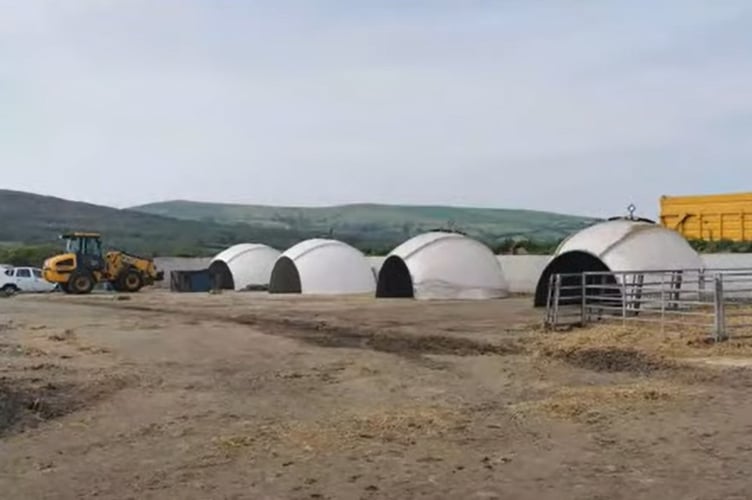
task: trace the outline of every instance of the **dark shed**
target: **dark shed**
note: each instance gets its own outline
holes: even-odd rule
[[[211,280],[208,268],[203,270],[187,271],[172,271],[170,275],[170,290],[174,292],[208,292],[211,288]]]

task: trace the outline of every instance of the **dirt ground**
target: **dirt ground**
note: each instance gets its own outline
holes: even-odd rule
[[[113,295],[69,296],[18,296],[0,300],[0,490],[3,499],[397,499],[420,498],[618,499],[655,498],[710,499],[752,498],[752,369],[752,340],[741,337],[719,346],[704,342],[704,333],[601,326],[559,333],[544,332],[528,297],[478,302],[425,302],[363,298],[284,298],[252,293],[180,294],[150,290],[118,301]]]

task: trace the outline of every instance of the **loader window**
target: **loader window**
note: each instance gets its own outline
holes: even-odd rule
[[[81,253],[82,248],[81,247],[81,240],[77,239],[69,239],[66,243],[66,252],[69,253],[77,253],[75,254]]]
[[[100,240],[87,240],[85,243],[85,248],[84,253],[90,255],[101,256],[101,244]]]
[[[66,252],[87,255],[101,256],[101,240],[80,238],[69,239],[66,246]]]

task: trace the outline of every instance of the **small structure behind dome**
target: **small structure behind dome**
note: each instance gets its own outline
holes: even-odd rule
[[[696,269],[702,268],[703,264],[699,255],[679,233],[656,224],[649,220],[630,218],[613,218],[588,227],[564,240],[557,249],[553,257],[540,276],[536,289],[534,303],[536,307],[546,306],[550,276],[557,274],[577,274],[586,272],[653,271],[666,271]],[[578,286],[581,279],[573,277],[563,284],[562,294],[565,294],[565,288]],[[572,289],[567,293],[580,295],[580,290]],[[616,279],[609,277],[610,282],[614,283]]]
[[[269,291],[271,293],[330,294],[356,294],[373,293],[375,289],[374,271],[365,256],[358,250],[340,241],[328,239],[312,239],[301,242],[287,250],[278,258],[272,270]]]
[[[217,254],[210,263],[209,272],[213,288],[218,289],[240,290],[253,289],[268,289],[272,268],[280,255],[279,251],[265,245],[245,243],[232,246]]]
[[[377,297],[388,298],[445,299],[481,299],[500,298],[508,295],[508,287],[498,260],[491,250],[482,243],[455,232],[435,231],[419,235],[407,241],[392,251],[383,263],[378,276]]]
[[[201,270],[182,270],[170,272],[170,290],[173,292],[207,292],[211,290],[211,281],[208,269]]]

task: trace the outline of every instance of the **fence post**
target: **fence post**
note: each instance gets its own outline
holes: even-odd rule
[[[627,280],[626,273],[622,273],[621,293],[622,297],[622,319],[623,327],[626,327],[627,315],[627,287],[626,282]]]
[[[632,314],[636,317],[638,315],[642,305],[643,301],[643,295],[644,281],[645,277],[644,273],[641,273],[634,276],[634,290],[632,293],[634,294],[633,301],[632,305],[634,310]]]
[[[562,280],[560,274],[557,274],[555,278],[554,293],[553,302],[554,300],[553,309],[553,317],[552,319],[553,327],[555,330],[558,324],[559,308],[560,300],[561,284]]]
[[[665,288],[665,280],[666,276],[665,273],[662,273],[661,282],[661,334],[663,334],[665,330],[665,313],[666,309]]]
[[[716,274],[714,277],[714,298],[715,320],[715,331],[714,333],[716,341],[722,341],[727,339],[728,337],[726,329],[726,323],[723,292],[723,278],[721,274]]]
[[[581,278],[581,322],[582,326],[585,326],[588,320],[587,315],[587,277],[586,273],[582,273]]]
[[[552,318],[552,298],[554,291],[554,284],[555,274],[549,275],[547,294],[546,299],[546,316],[544,324],[546,328],[550,327]]]

